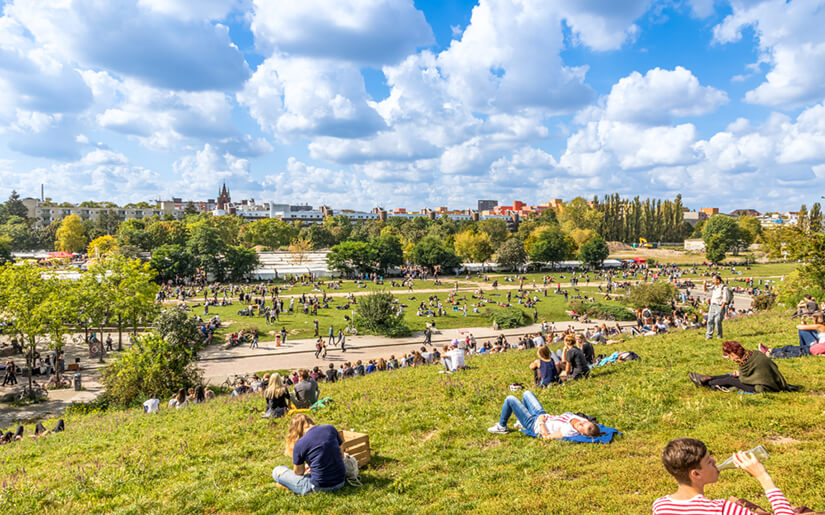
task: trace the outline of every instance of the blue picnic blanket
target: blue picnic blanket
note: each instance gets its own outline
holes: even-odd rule
[[[601,432],[600,436],[592,437],[581,435],[570,437],[565,437],[561,440],[577,443],[597,443],[608,444],[612,442],[614,436],[622,434],[621,432],[614,428],[598,424]],[[539,436],[529,430],[522,428],[521,432],[528,436],[536,438]]]

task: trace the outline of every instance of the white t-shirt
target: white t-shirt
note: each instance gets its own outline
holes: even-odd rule
[[[545,341],[543,337],[539,335],[535,337],[534,336],[533,341],[535,346],[538,347],[545,345]]]
[[[447,352],[446,356],[450,358],[451,370],[455,370],[466,365],[464,360],[465,354],[463,350],[458,348],[454,348]]]
[[[159,399],[149,399],[143,403],[145,413],[150,413],[157,412],[159,408]]]
[[[536,435],[541,436],[541,427],[543,423],[549,434],[561,432],[562,437],[571,437],[581,434],[575,430],[570,422],[575,419],[583,422],[587,420],[568,412],[561,415],[554,416],[552,415],[543,415],[539,417],[534,426],[533,431]]]

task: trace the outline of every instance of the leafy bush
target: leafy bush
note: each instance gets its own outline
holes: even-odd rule
[[[770,309],[774,304],[776,299],[776,295],[772,294],[764,294],[756,296],[753,300],[752,306],[755,311],[766,311]]]
[[[486,313],[491,322],[495,322],[501,329],[506,329],[520,327],[528,324],[532,322],[532,318],[519,308],[513,307],[504,307],[506,308],[494,309],[487,309]]]
[[[635,314],[623,306],[610,305],[597,303],[586,303],[579,301],[574,301],[570,303],[571,309],[581,314],[586,314],[591,318],[604,320],[625,321],[631,321],[635,320]]]
[[[628,289],[625,299],[626,303],[635,308],[642,308],[646,306],[661,305],[667,305],[674,298],[678,295],[678,290],[673,284],[666,282],[658,281],[650,283],[641,283]],[[668,307],[667,312],[671,311]]]
[[[403,316],[398,314],[398,308],[392,293],[381,291],[360,297],[357,306],[354,319],[356,327],[363,332],[394,337],[408,336],[412,333],[408,326],[404,323]]]
[[[825,288],[815,278],[812,274],[806,274],[801,270],[796,270],[785,276],[783,281],[779,285],[779,294],[777,299],[779,303],[787,307],[795,307],[805,294],[809,294],[816,298],[821,298],[825,297]]]
[[[155,395],[162,396],[171,396],[180,388],[192,387],[202,382],[202,373],[196,365],[197,355],[189,346],[171,344],[154,332],[138,338],[137,343],[124,352],[103,371],[102,378],[107,394],[114,404],[126,406],[132,404],[135,400]]]

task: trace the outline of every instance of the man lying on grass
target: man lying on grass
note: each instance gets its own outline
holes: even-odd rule
[[[513,396],[508,396],[503,404],[499,423],[487,429],[490,433],[508,434],[507,423],[511,415],[515,414],[519,424],[525,429],[531,431],[545,440],[558,439],[580,435],[595,437],[601,433],[598,425],[572,413],[566,413],[555,416],[547,414],[535,395],[527,390],[523,395],[522,402]]]
[[[652,514],[657,515],[703,514],[708,515],[759,515],[749,509],[730,500],[720,499],[710,500],[704,496],[704,486],[717,482],[719,475],[715,461],[710,455],[703,441],[690,438],[679,438],[668,443],[663,452],[662,459],[665,469],[676,479],[678,487],[675,493],[657,499],[652,505]],[[760,483],[771,505],[775,515],[792,515],[794,512],[783,494],[776,486],[764,467],[753,454],[740,452],[732,456],[736,466],[746,471]]]

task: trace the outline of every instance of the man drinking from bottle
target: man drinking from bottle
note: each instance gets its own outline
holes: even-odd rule
[[[756,512],[745,506],[746,502],[736,502],[736,500],[716,499],[712,500],[705,497],[704,492],[705,486],[716,482],[720,476],[715,461],[710,455],[704,443],[693,438],[678,438],[668,443],[663,452],[662,459],[665,469],[677,480],[678,488],[674,493],[660,498],[653,503],[652,510],[653,515],[685,515],[690,514],[717,515],[757,515],[765,512]],[[794,511],[782,493],[776,486],[762,463],[751,453],[738,452],[733,457],[733,461],[737,468],[743,469],[759,482],[769,501],[775,515],[793,515]]]

